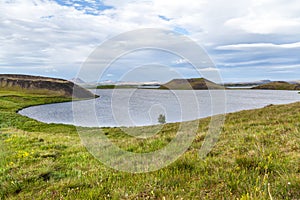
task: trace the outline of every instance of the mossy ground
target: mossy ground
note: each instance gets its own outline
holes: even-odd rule
[[[121,172],[108,168],[88,153],[86,149],[82,144],[74,126],[53,124],[45,124],[17,114],[16,111],[24,107],[40,104],[66,101],[71,100],[58,97],[49,97],[41,95],[2,91],[0,95],[0,153],[0,199],[244,199],[300,199],[300,103],[296,103],[287,105],[271,106],[261,109],[228,114],[218,142],[205,160],[201,160],[197,155],[207,131],[208,119],[199,120],[198,134],[189,150],[170,166],[154,172],[139,174]],[[134,152],[146,152],[161,148],[169,142],[175,135],[179,124],[166,124],[161,132],[151,138],[144,139],[126,136],[120,128],[104,128],[103,132],[122,148]],[[138,131],[142,131],[141,127]]]

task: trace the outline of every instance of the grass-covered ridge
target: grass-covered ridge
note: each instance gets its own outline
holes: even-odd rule
[[[160,86],[159,89],[163,89],[182,90],[205,90],[212,89],[210,90],[217,89],[225,89],[225,87],[221,85],[215,83],[204,78],[192,78],[190,79],[174,79]]]
[[[197,136],[188,151],[175,162],[169,166],[158,171],[144,174],[130,174],[109,169],[91,156],[82,144],[74,126],[42,123],[17,114],[16,111],[27,106],[47,103],[68,101],[69,99],[39,95],[2,91],[0,95],[0,149],[0,199],[143,199],[272,199],[300,199],[300,102],[288,105],[271,106],[256,110],[244,111],[227,115],[224,128],[217,144],[213,150],[205,160],[200,160],[198,156],[198,149],[200,148],[207,130],[208,119],[199,120],[200,125]],[[179,124],[166,124],[160,133],[145,140],[126,136],[119,128],[106,128],[102,131],[122,148],[134,152],[146,152],[163,147],[175,136]],[[135,129],[143,134],[144,129]]]
[[[265,84],[254,87],[251,89],[257,89],[274,90],[300,90],[300,84],[294,84],[283,81],[274,81],[276,82],[272,82]]]

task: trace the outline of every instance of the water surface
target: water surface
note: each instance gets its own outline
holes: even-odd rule
[[[80,126],[94,127],[137,126],[157,124],[158,114],[165,114],[167,122],[175,122],[191,120],[199,118],[207,117],[212,115],[264,107],[270,104],[285,104],[300,101],[300,96],[297,91],[281,91],[259,90],[226,90],[226,98],[224,98],[224,91],[206,91],[201,90],[195,91],[177,91],[161,90],[139,89],[123,89],[107,90],[97,90],[94,92],[101,96],[98,99],[45,105],[31,107],[20,111],[21,114],[46,123],[57,123],[72,124]]]

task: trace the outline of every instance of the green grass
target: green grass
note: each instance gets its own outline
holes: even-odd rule
[[[243,199],[300,199],[300,102],[288,105],[270,106],[258,110],[244,111],[227,115],[225,124],[218,142],[205,160],[201,160],[197,155],[207,131],[208,119],[199,120],[198,134],[189,150],[170,166],[154,172],[142,174],[134,174],[116,171],[105,166],[88,153],[86,149],[82,144],[74,126],[54,124],[45,124],[17,114],[16,111],[24,107],[47,103],[62,102],[71,100],[58,97],[49,97],[40,95],[0,91],[0,98],[0,194],[0,199]],[[158,134],[146,139],[137,138],[124,134],[120,128],[104,128],[102,132],[123,149],[134,152],[149,152],[161,148],[170,142],[175,136],[179,124],[170,124],[160,125],[157,129],[163,128]],[[133,133],[142,136],[148,134],[146,127],[130,129]]]
[[[115,89],[116,85],[100,85],[95,88],[99,89]]]

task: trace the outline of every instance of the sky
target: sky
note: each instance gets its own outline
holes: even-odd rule
[[[91,54],[106,41],[111,39],[125,32],[146,28],[155,28],[173,31],[180,35],[187,37],[203,48],[217,68],[212,70],[218,73],[224,82],[252,81],[269,79],[274,80],[300,80],[300,2],[296,0],[287,1],[283,0],[184,0],[75,0],[1,0],[0,5],[0,73],[28,74],[63,78],[70,79],[77,76],[80,70]],[[150,49],[142,49],[124,55],[114,61],[98,80],[155,81],[163,82],[173,78],[181,77],[190,78],[199,76],[188,61],[182,56],[163,51]],[[169,41],[158,41],[167,45]],[[140,39],[144,36],[135,36]],[[211,70],[209,66],[206,70]]]

